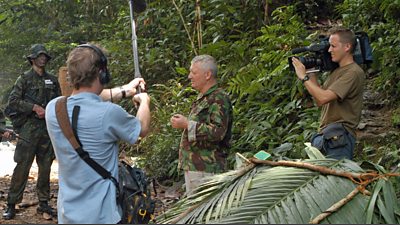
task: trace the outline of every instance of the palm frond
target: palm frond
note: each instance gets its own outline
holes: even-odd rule
[[[349,179],[331,175],[323,175],[318,172],[307,169],[281,166],[273,167],[262,165],[248,167],[240,170],[217,175],[211,180],[198,188],[194,194],[183,199],[163,215],[156,219],[161,223],[250,223],[254,224],[279,223],[308,223],[313,219],[330,208],[331,206],[345,198],[350,193],[354,192],[358,185]],[[393,203],[396,199],[391,183],[381,183],[387,181],[379,180],[372,196],[368,196],[358,193],[342,207],[334,212],[329,212],[330,215],[320,222],[325,223],[360,223],[381,221],[396,223],[399,219],[399,208],[397,204]],[[355,162],[347,160],[338,161],[330,159],[316,159],[303,161],[312,164],[359,174],[364,172]],[[378,209],[379,213],[374,211],[370,209]],[[380,192],[385,189],[384,194]]]

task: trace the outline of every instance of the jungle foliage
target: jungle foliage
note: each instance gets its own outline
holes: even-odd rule
[[[368,33],[372,42],[374,58],[373,68],[380,74],[375,77],[376,89],[394,96],[400,93],[399,70],[399,18],[397,12],[400,6],[400,1],[378,0],[330,0],[326,1],[254,0],[227,1],[223,0],[151,0],[146,11],[135,16],[136,21],[141,71],[147,82],[148,90],[152,97],[152,131],[150,136],[144,139],[136,146],[122,146],[130,155],[140,155],[141,163],[157,178],[177,177],[178,173],[176,169],[180,134],[169,125],[170,116],[175,113],[188,113],[191,102],[196,95],[186,78],[190,61],[196,54],[208,53],[218,60],[221,85],[229,92],[234,106],[233,146],[230,153],[230,161],[233,166],[235,151],[250,155],[262,149],[273,149],[284,143],[291,143],[289,151],[285,151],[283,157],[294,158],[306,157],[301,148],[318,126],[319,112],[308,93],[288,68],[287,57],[291,55],[290,50],[297,47],[306,46],[317,40],[318,34],[331,26],[327,20],[340,21],[350,28]],[[133,78],[133,62],[128,1],[124,0],[34,0],[0,0],[0,66],[2,73],[15,78],[30,66],[24,57],[33,43],[44,43],[53,57],[48,69],[56,75],[60,66],[64,65],[69,51],[80,43],[97,42],[107,49],[113,81],[111,85],[121,85]],[[120,104],[131,112],[136,111],[127,99]],[[392,98],[393,104],[397,104],[396,99]]]
[[[215,175],[181,200],[165,213],[157,218],[158,223],[187,224],[291,224],[297,223],[324,224],[391,224],[400,222],[400,210],[395,191],[390,174],[378,165],[369,164],[377,172],[365,171],[355,162],[348,160],[339,161],[325,158],[312,146],[307,150],[317,157],[300,161],[256,161],[241,168],[222,174]]]

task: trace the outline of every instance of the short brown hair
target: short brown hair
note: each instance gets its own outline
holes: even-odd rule
[[[350,43],[351,45],[350,52],[353,53],[354,53],[356,44],[356,37],[353,31],[347,28],[341,27],[335,27],[330,30],[330,35],[332,35],[336,34],[339,36],[340,40],[341,43],[345,44]]]
[[[71,51],[68,57],[67,62],[68,75],[72,84],[75,89],[79,89],[81,87],[91,87],[93,82],[99,75],[101,61],[100,57],[93,49],[85,47],[77,47]],[[104,50],[100,47],[96,45],[99,48],[104,52]]]

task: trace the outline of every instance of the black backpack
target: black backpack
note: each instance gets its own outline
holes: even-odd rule
[[[118,201],[122,208],[123,214],[121,222],[124,224],[147,224],[150,220],[154,221],[155,201],[151,197],[150,188],[149,190],[150,180],[146,176],[143,170],[136,167],[132,167],[123,161],[119,161],[119,192]]]

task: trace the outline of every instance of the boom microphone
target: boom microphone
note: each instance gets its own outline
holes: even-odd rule
[[[146,10],[146,5],[147,7],[145,0],[132,0],[133,7],[133,11],[137,13],[140,13]]]

